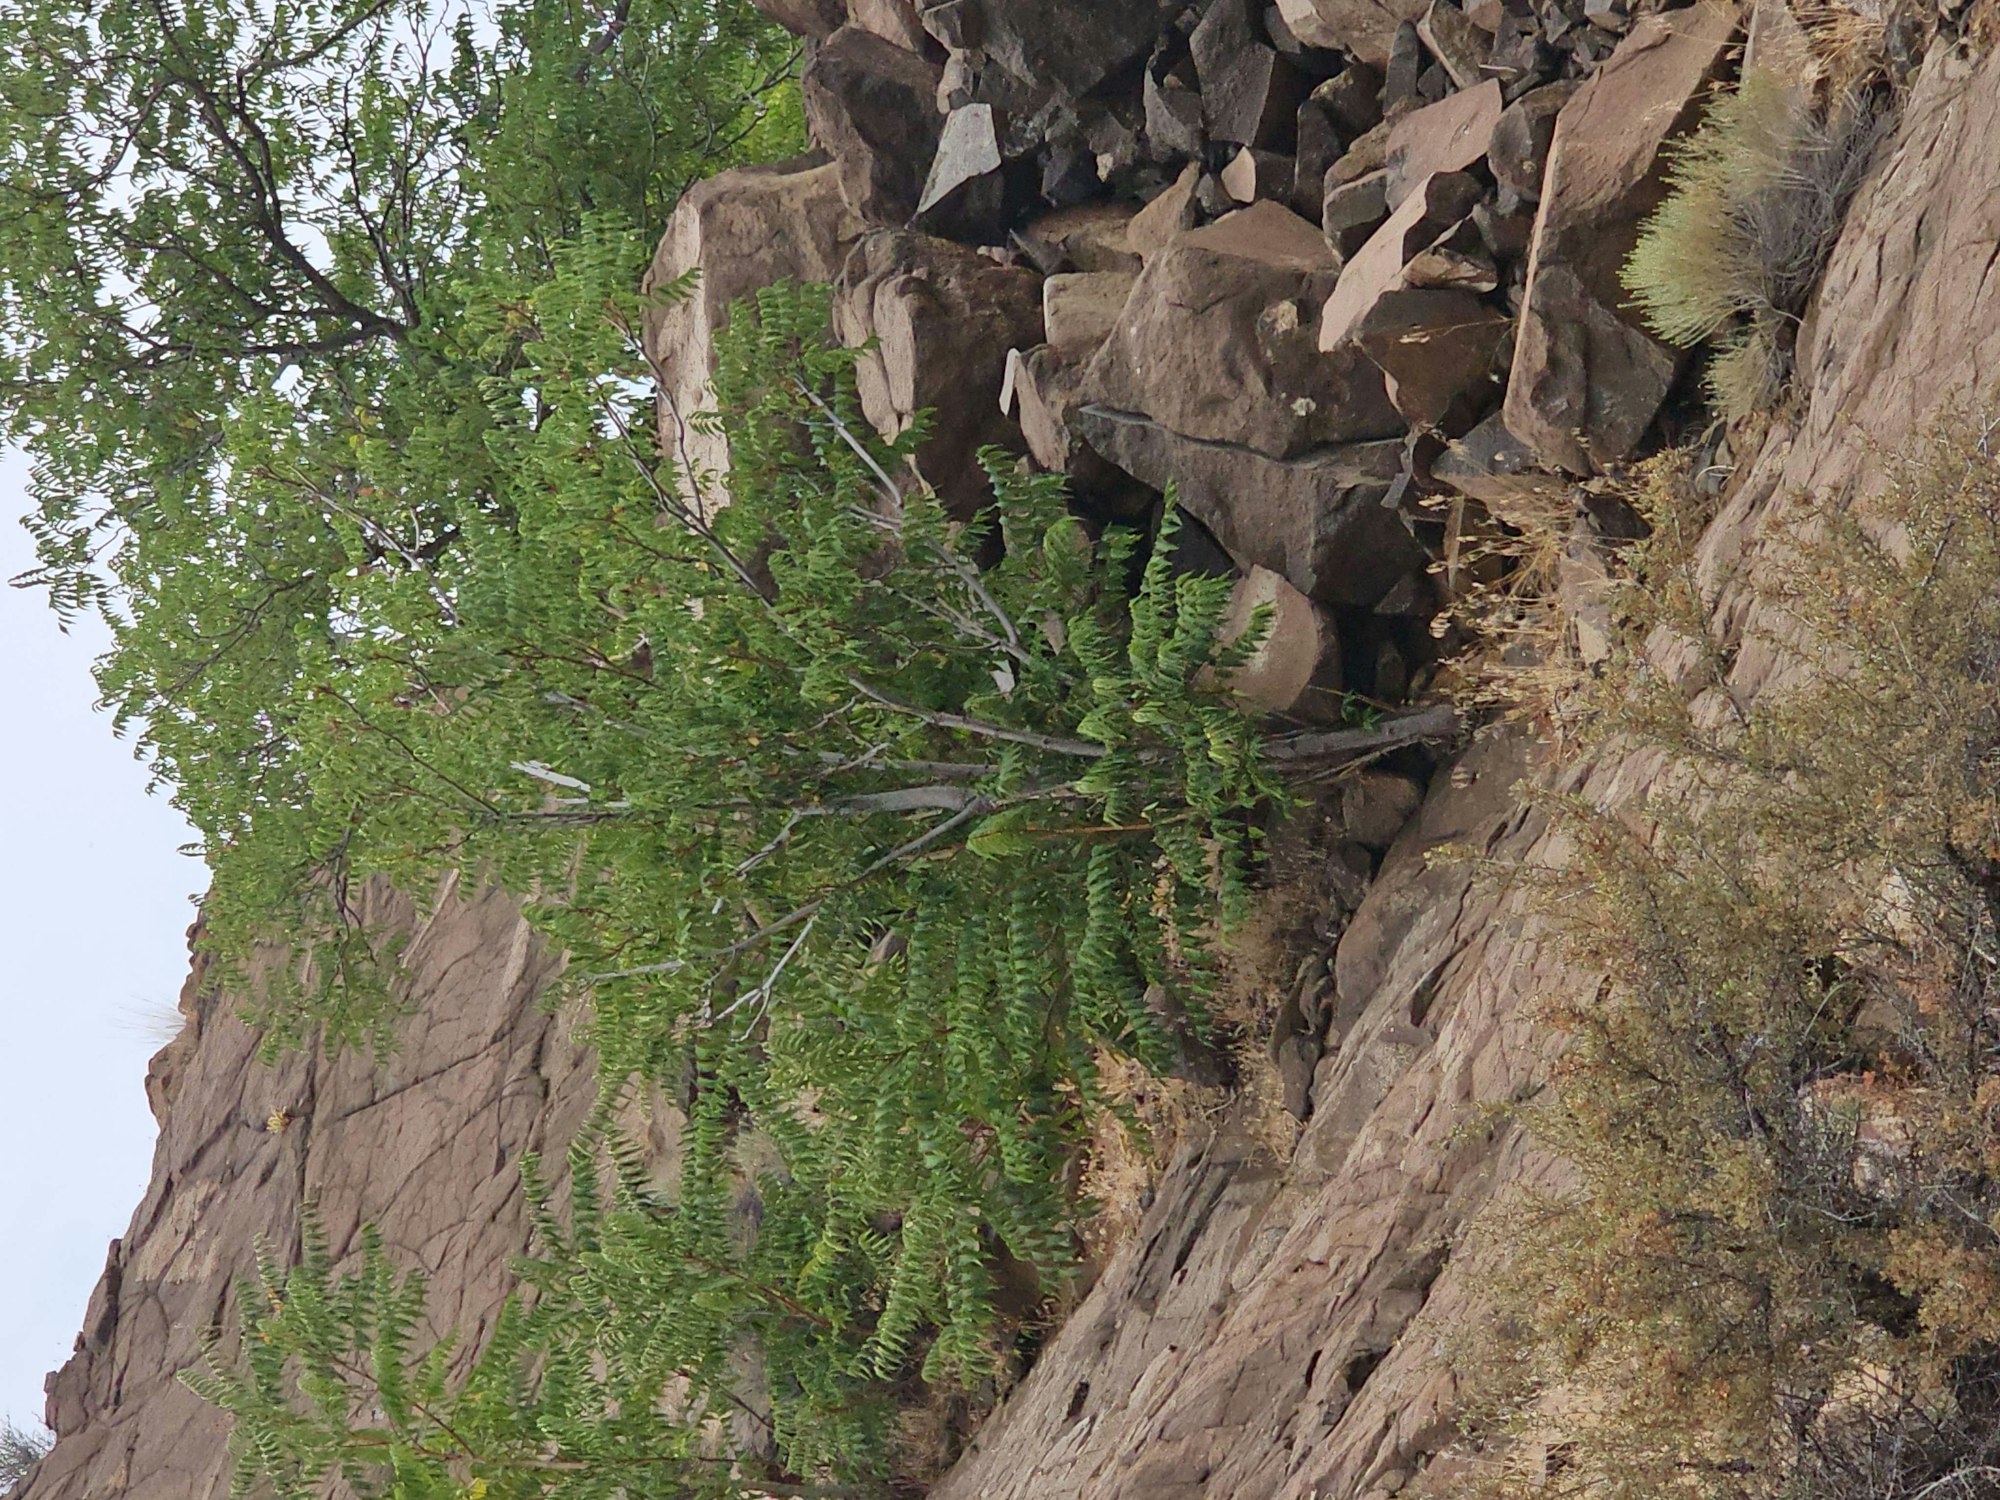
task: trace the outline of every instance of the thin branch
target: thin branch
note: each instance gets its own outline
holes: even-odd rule
[[[1421,742],[1448,739],[1465,727],[1457,709],[1449,705],[1436,705],[1388,719],[1372,727],[1277,736],[1266,742],[1265,751],[1271,760],[1281,764],[1369,756]]]
[[[1020,744],[1054,753],[1089,759],[1101,759],[1110,752],[1101,745],[997,725],[960,715],[926,709],[896,698],[876,688],[857,676],[849,675],[846,680],[855,691],[884,707],[919,719],[935,727],[953,729],[994,740]]]

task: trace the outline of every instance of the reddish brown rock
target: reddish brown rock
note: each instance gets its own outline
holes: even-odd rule
[[[1066,274],[1048,277],[1042,287],[1045,340],[1066,361],[1086,361],[1114,330],[1138,278],[1133,273],[1103,272]]]
[[[1336,351],[1382,298],[1404,286],[1404,272],[1411,259],[1466,215],[1478,198],[1478,184],[1466,174],[1456,173],[1429,177],[1410,193],[1343,266],[1334,290],[1321,310],[1318,339],[1322,351]]]
[[[1562,496],[1570,484],[1535,467],[1534,455],[1509,432],[1498,412],[1448,446],[1430,465],[1431,478],[1462,494],[1480,501],[1502,520],[1546,516],[1549,504]]]
[[[1487,153],[1488,164],[1497,182],[1521,200],[1532,203],[1538,199],[1559,112],[1575,93],[1578,85],[1565,81],[1529,91],[1509,105],[1494,126]]]
[[[1407,289],[1384,294],[1354,325],[1348,336],[1386,374],[1391,402],[1408,422],[1419,427],[1441,424],[1450,413],[1470,420],[1499,400],[1502,360],[1513,320],[1464,291]]]
[[[1106,272],[1138,272],[1142,263],[1129,235],[1135,214],[1129,205],[1099,202],[1078,206],[1038,217],[1020,231],[1023,241],[1049,246],[1054,255],[1049,271]]]
[[[1346,152],[1329,168],[1324,181],[1329,184],[1347,184],[1386,168],[1388,140],[1394,128],[1394,121],[1383,120],[1350,143]]]
[[[806,118],[813,140],[833,157],[849,209],[872,225],[892,226],[904,224],[917,210],[926,176],[937,151],[942,125],[934,107],[942,73],[940,66],[858,26],[846,25],[829,37],[808,63],[801,80]]]
[[[1210,139],[1243,146],[1291,150],[1297,112],[1306,92],[1305,82],[1292,63],[1267,42],[1261,23],[1261,7],[1250,0],[1213,0],[1188,41],[1198,76],[1205,126]]]
[[[1196,216],[1195,197],[1202,176],[1198,164],[1189,164],[1173,184],[1147,204],[1132,220],[1128,228],[1127,241],[1135,253],[1147,260],[1163,249],[1184,231],[1192,227]]]
[[[1275,457],[1289,457],[1316,445],[1389,435],[1400,428],[1378,372],[1356,350],[1322,359],[1313,334],[1314,317],[1336,281],[1332,255],[1319,231],[1276,203],[1266,201],[1179,236],[1149,258],[1120,325],[1092,363],[1088,382],[1093,400],[1108,407],[1143,414],[1191,438],[1242,444]]]
[[[1365,63],[1379,67],[1386,63],[1397,26],[1422,14],[1429,0],[1277,0],[1277,7],[1290,31],[1306,46],[1346,50]]]
[[[1154,151],[1166,157],[1199,157],[1207,141],[1201,97],[1197,91],[1170,78],[1162,79],[1148,71],[1142,84],[1145,136]]]
[[[847,0],[851,23],[913,52],[924,52],[931,41],[922,26],[917,0]]]
[[[1678,357],[1646,332],[1628,306],[1618,275],[1644,219],[1664,197],[1662,147],[1691,122],[1703,87],[1722,65],[1738,24],[1736,7],[1705,0],[1699,6],[1646,18],[1560,111],[1549,154],[1506,406],[1507,425],[1546,465],[1586,474],[1632,454],[1678,372]]]
[[[1383,81],[1378,70],[1364,63],[1351,62],[1333,77],[1318,85],[1310,96],[1311,101],[1326,110],[1337,127],[1349,138],[1359,137],[1381,123],[1382,114],[1380,100]]]
[[[1159,1185],[1155,1208],[933,1500],[1116,1500],[1350,1497],[1367,1500],[1478,1479],[1496,1459],[1489,1449],[1472,1469],[1453,1457],[1465,1394],[1449,1362],[1450,1333],[1491,1315],[1491,1280],[1510,1240],[1505,1218],[1512,1188],[1562,1186],[1561,1169],[1497,1117],[1544,1080],[1551,1039],[1527,1003],[1591,995],[1600,977],[1564,966],[1543,930],[1462,864],[1426,856],[1450,843],[1505,861],[1567,857],[1513,792],[1522,777],[1547,778],[1529,747],[1506,735],[1479,742],[1433,779],[1422,807],[1397,838],[1335,952],[1335,990],[1306,1126],[1288,1162],[1254,1148],[1241,1121],[1225,1120],[1186,1143]],[[2000,59],[1989,58],[1970,75],[1931,70],[1906,108],[1894,160],[1858,201],[1822,287],[1816,328],[1802,336],[1803,412],[1754,454],[1700,550],[1699,575],[1722,589],[1715,617],[1740,631],[1756,609],[1757,537],[1794,495],[1868,489],[1885,453],[1945,408],[2000,383],[2000,316],[1984,284],[2000,187],[2000,160],[1982,147],[2000,136]],[[1643,760],[1570,769],[1561,787],[1613,808],[1644,797],[1656,767]],[[1739,704],[1785,683],[1766,654],[1738,654],[1729,685]]]
[[[925,28],[949,49],[962,52],[979,51],[1015,79],[1074,99],[1089,92],[1114,72],[1147,54],[1163,24],[1158,0],[1094,0],[1085,6],[1070,0],[937,0],[926,5],[921,15]]]
[[[1392,208],[1397,205],[1429,176],[1463,171],[1482,160],[1505,107],[1499,83],[1490,81],[1409,113],[1393,124],[1386,144],[1385,163],[1391,173],[1388,195]]]
[[[1284,575],[1296,588],[1320,604],[1374,606],[1406,574],[1424,566],[1424,554],[1384,500],[1405,467],[1402,443],[1396,440],[1334,447],[1297,459],[1279,460],[1236,444],[1193,440],[1145,418],[1085,405],[1071,412],[1071,424],[1096,452],[1133,477],[1160,491],[1173,484],[1181,504],[1208,528],[1242,568],[1262,566]]]
[[[1030,349],[1010,351],[1000,401],[1002,413],[1016,419],[1030,455],[1045,472],[1067,473],[1076,465],[1077,441],[1067,422],[1068,410],[1078,403],[1082,371],[1064,362],[1055,350],[1045,345]]]
[[[212,1497],[229,1493],[228,1421],[177,1381],[178,1371],[200,1364],[207,1330],[231,1319],[232,1280],[253,1274],[260,1238],[287,1259],[298,1253],[301,1204],[314,1200],[336,1259],[355,1255],[360,1223],[377,1223],[393,1262],[430,1273],[429,1333],[458,1329],[470,1347],[491,1331],[530,1231],[517,1165],[524,1150],[557,1164],[598,1097],[591,1058],[538,1002],[558,965],[529,933],[514,902],[494,892],[445,894],[429,919],[372,881],[359,896],[365,919],[403,938],[413,1016],[398,1029],[398,1050],[379,1064],[363,1053],[292,1053],[269,1067],[256,1060],[261,1037],[235,1017],[241,996],[218,990],[199,964],[180,1000],[185,1029],[152,1061],[147,1090],[160,1125],[152,1181],[123,1238],[114,1243],[75,1354],[49,1381],[49,1417],[59,1441],[19,1500]]]
[[[1337,182],[1330,171],[1324,181],[1321,214],[1323,233],[1342,267],[1366,244],[1388,215],[1387,192],[1388,174],[1385,168],[1348,182]]]
[[[1492,34],[1477,27],[1459,7],[1448,0],[1434,0],[1416,22],[1418,31],[1425,45],[1446,71],[1457,90],[1473,90],[1490,79],[1482,67],[1493,42]]]
[[[1009,349],[1041,343],[1041,278],[1029,269],[999,264],[965,246],[908,231],[882,230],[863,236],[840,273],[834,308],[834,333],[850,348],[874,345],[856,363],[856,382],[864,414],[884,437],[892,438],[907,430],[918,411],[932,412],[931,434],[915,454],[916,469],[954,515],[968,518],[990,501],[989,485],[974,456],[989,443],[1021,451],[1020,431],[998,409]]]
[[[1412,288],[1447,289],[1482,293],[1494,291],[1499,283],[1498,267],[1475,220],[1469,216],[1439,239],[1415,254],[1404,268],[1403,283]]]
[[[1295,173],[1295,163],[1292,157],[1246,147],[1241,148],[1219,172],[1218,177],[1225,191],[1235,203],[1247,205],[1264,198],[1288,203]]]
[[[1331,113],[1323,104],[1310,99],[1298,109],[1295,150],[1292,158],[1293,176],[1286,199],[1297,213],[1310,220],[1318,220],[1321,213],[1327,169],[1345,152],[1345,139]]]

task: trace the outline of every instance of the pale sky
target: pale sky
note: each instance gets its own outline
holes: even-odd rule
[[[90,663],[106,645],[101,630],[79,623],[64,637],[40,593],[0,587],[0,1005],[0,1225],[0,1414],[30,1428],[43,1416],[43,1375],[67,1359],[112,1238],[122,1234],[147,1182],[156,1129],[142,1088],[147,1061],[178,1025],[174,1006],[187,968],[185,930],[194,915],[188,899],[203,884],[201,864],[176,852],[194,836],[162,794],[145,795],[146,774],[94,704]],[[14,520],[28,508],[19,456],[0,451],[0,581],[32,565],[32,542]]]

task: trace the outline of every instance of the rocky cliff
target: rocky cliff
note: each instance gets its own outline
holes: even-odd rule
[[[1213,538],[1215,562],[1282,589],[1308,645],[1272,705],[1311,715],[1330,684],[1388,699],[1421,688],[1464,528],[1519,501],[1575,498],[1582,552],[1594,542],[1586,481],[1642,451],[1682,388],[1682,362],[1631,314],[1615,278],[1704,87],[1792,25],[1783,9],[1617,4],[1213,0],[1181,10],[1145,0],[760,0],[810,41],[804,88],[817,154],[783,167],[727,174],[691,192],[660,249],[655,281],[700,269],[699,289],[650,330],[668,433],[698,470],[720,466],[685,420],[701,404],[714,331],[736,296],[783,277],[835,281],[837,328],[860,348],[865,415],[886,432],[938,413],[911,477],[972,505],[971,452],[995,441],[1071,478],[1080,506],[1103,516],[1143,516],[1170,482]],[[1565,851],[1516,796],[1522,777],[1558,776],[1612,802],[1645,785],[1646,762],[1560,767],[1511,731],[1441,761],[1407,823],[1368,829],[1394,801],[1355,802],[1315,846],[1350,898],[1331,904],[1274,1039],[1302,1131],[1290,1160],[1275,1159],[1239,1112],[1182,1143],[1142,1225],[935,1492],[945,1497],[1386,1497],[1449,1456],[1459,1395],[1443,1350],[1480,1311],[1497,1243],[1477,1231],[1500,1189],[1559,1169],[1481,1111],[1531,1088],[1548,1053],[1523,1004],[1586,977],[1565,973],[1508,892],[1428,855],[1448,845],[1549,862]],[[152,1188],[110,1257],[73,1360],[49,1382],[56,1445],[25,1497],[208,1497],[226,1483],[223,1433],[176,1381],[262,1237],[293,1247],[302,1199],[317,1200],[337,1252],[371,1219],[399,1256],[433,1273],[439,1319],[476,1332],[495,1310],[526,1232],[514,1162],[567,1139],[594,1094],[590,1060],[536,1002],[554,968],[501,894],[450,894],[426,920],[380,890],[369,897],[408,931],[412,1016],[391,1062],[302,1056],[271,1067],[199,969],[181,1003],[188,1022],[147,1081],[162,1128]],[[1793,493],[1869,484],[1882,449],[1948,406],[1990,402],[1999,380],[2000,68],[1943,36],[1909,60],[1896,132],[1879,153],[1796,343],[1797,399],[1744,453],[1715,452],[1726,490],[1702,557],[1719,620],[1740,635],[1757,614],[1761,530]],[[1754,646],[1736,656],[1729,690],[1753,699],[1776,669]]]

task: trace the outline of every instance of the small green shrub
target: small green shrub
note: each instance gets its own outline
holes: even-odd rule
[[[1865,93],[1842,94],[1824,106],[1813,104],[1810,87],[1755,70],[1734,91],[1717,95],[1699,129],[1674,151],[1668,198],[1647,223],[1625,269],[1625,283],[1659,337],[1681,347],[1716,339],[1722,345],[1708,372],[1711,392],[1732,421],[1774,405],[1789,378],[1796,326],[1824,270],[1851,201],[1891,120],[1887,112]]]

